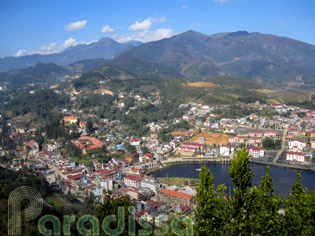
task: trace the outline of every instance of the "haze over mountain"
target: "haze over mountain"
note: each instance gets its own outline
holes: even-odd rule
[[[134,48],[126,52],[124,56],[138,57],[147,60],[172,66],[184,76],[196,80],[202,80],[209,76],[226,74],[239,77],[245,77],[267,86],[279,88],[315,88],[315,46],[288,38],[265,34],[242,31],[231,33],[224,33],[212,35],[206,35],[192,31],[188,31],[181,34],[169,38],[147,43]]]
[[[133,78],[152,78],[156,79],[177,78],[187,78],[193,80],[204,80],[212,76],[225,75],[237,77],[244,77],[269,87],[281,89],[315,89],[315,46],[288,38],[258,33],[249,33],[245,31],[207,35],[193,31],[188,31],[169,38],[147,43],[132,42],[121,44],[109,38],[105,38],[95,43],[88,45],[79,45],[68,48],[61,53],[46,55],[35,55],[16,58],[12,57],[0,59],[0,70],[7,70],[12,67],[23,67],[39,63],[53,62],[58,65],[69,65],[65,68],[71,72],[84,72],[104,66],[113,66]]]
[[[54,64],[65,66],[78,61],[86,59],[94,59],[98,58],[109,59],[117,55],[125,50],[131,49],[132,47],[137,46],[141,44],[141,42],[135,41],[131,41],[124,43],[119,43],[114,40],[110,38],[106,37],[99,40],[99,41],[89,44],[80,44],[66,48],[65,50],[60,53],[56,53],[47,55],[36,54],[18,57],[10,57],[0,58],[0,72],[29,67],[34,66],[38,63],[56,63]]]

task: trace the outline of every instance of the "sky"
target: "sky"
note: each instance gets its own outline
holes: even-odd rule
[[[192,30],[206,34],[211,34],[223,32],[232,32],[243,30],[250,32],[257,32],[288,37],[315,45],[315,0],[309,0],[144,0],[40,0],[0,0],[0,57],[11,56],[22,56],[37,53],[46,54],[59,52],[68,47],[83,43],[87,44],[98,40],[104,37],[109,37],[119,42],[125,42],[129,40],[138,40],[144,42],[154,41],[181,33],[188,30]]]

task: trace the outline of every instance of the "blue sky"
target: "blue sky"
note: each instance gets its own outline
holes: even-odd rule
[[[133,39],[146,42],[171,36],[191,29],[206,34],[244,30],[251,32],[258,32],[284,36],[303,41],[315,45],[315,1],[311,0],[145,0],[47,0],[0,0],[0,57],[9,56],[18,56],[36,53],[45,54],[62,51],[67,47],[82,43],[89,43],[104,37],[110,37],[120,42],[124,42]]]

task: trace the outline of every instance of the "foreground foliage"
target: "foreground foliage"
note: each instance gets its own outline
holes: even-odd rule
[[[250,167],[248,152],[243,148],[231,162],[230,175],[235,186],[234,191],[234,196],[225,196],[224,190],[227,188],[223,185],[215,188],[213,174],[204,166],[200,175],[200,183],[197,192],[197,207],[195,213],[195,221],[194,234],[197,235],[315,235],[315,191],[310,192],[300,184],[301,175],[297,173],[297,181],[293,186],[289,195],[286,199],[282,200],[280,196],[274,195],[273,180],[269,175],[269,166],[266,167],[266,174],[262,179],[259,186],[251,188],[254,175]]]

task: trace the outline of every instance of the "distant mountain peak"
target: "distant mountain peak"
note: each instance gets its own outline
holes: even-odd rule
[[[236,31],[238,32],[233,32],[228,34],[224,36],[224,38],[235,37],[248,36],[250,33],[246,31]]]

